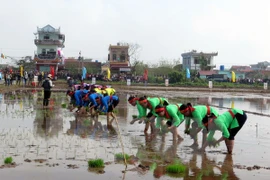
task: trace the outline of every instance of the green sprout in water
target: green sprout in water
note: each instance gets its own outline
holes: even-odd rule
[[[88,162],[88,166],[91,168],[99,168],[104,167],[104,161],[101,159],[95,159],[93,160],[89,160]]]
[[[106,115],[106,113],[104,112],[99,112],[99,115]]]
[[[62,108],[67,108],[67,105],[65,104],[61,104]]]
[[[186,166],[180,163],[177,163],[169,165],[166,167],[166,171],[167,173],[178,174],[184,173],[186,169]]]
[[[11,157],[7,157],[6,159],[5,157],[4,164],[11,164],[13,162],[13,158]]]
[[[115,159],[119,161],[122,160],[124,160],[124,157],[122,153],[119,153],[115,154]],[[127,154],[125,154],[126,161],[127,160],[128,160],[130,156]]]
[[[208,142],[209,147],[213,147],[216,148],[220,146],[220,143],[216,143],[217,141],[214,137],[213,140],[209,141]]]
[[[133,119],[137,118],[139,116],[135,115],[132,115]]]

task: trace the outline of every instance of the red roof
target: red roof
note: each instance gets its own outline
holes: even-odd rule
[[[235,65],[233,66],[232,66],[230,70],[232,70],[240,72],[251,72],[252,70],[250,66],[239,66]]]
[[[204,76],[208,75],[217,74],[217,72],[215,71],[201,71],[203,70],[199,71],[200,75],[204,75]]]

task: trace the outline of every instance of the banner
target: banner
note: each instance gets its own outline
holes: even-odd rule
[[[186,70],[186,78],[189,79],[190,77],[190,71],[188,67]]]
[[[54,66],[50,66],[50,73],[52,76],[53,79],[55,75],[55,73]]]
[[[2,52],[1,54],[1,58],[6,59],[6,57]]]
[[[23,77],[23,66],[20,66],[20,76]]]
[[[111,79],[111,73],[109,67],[107,70],[107,79]]]
[[[236,82],[236,76],[234,71],[232,71],[231,74],[231,80],[232,82]]]
[[[146,81],[148,81],[148,69],[145,69],[144,72],[143,79]]]
[[[84,66],[82,69],[82,80],[86,79],[87,70]]]

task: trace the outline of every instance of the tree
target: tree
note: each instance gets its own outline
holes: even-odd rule
[[[184,74],[183,72],[175,71],[171,72],[168,74],[168,75],[170,83],[174,83],[183,82],[184,80],[185,75]]]
[[[23,57],[18,60],[14,58],[10,58],[14,61],[16,62],[14,63],[18,66],[23,66],[24,68],[25,69],[30,70],[34,70],[35,68],[35,63],[31,56],[26,56],[24,57]]]
[[[139,60],[140,50],[141,52],[141,46],[139,44],[135,43],[128,43],[123,41],[119,43],[122,46],[129,46],[128,53],[128,55],[130,59],[131,64],[133,64],[135,62]]]
[[[199,57],[200,69],[203,70],[210,70],[211,69],[208,65],[207,59],[202,55]]]
[[[140,45],[136,43],[128,43],[123,41],[119,43],[122,46],[129,46],[128,53],[129,58],[129,62],[130,66],[134,67],[132,69],[132,73],[136,73],[133,71],[135,70],[137,65],[141,63],[139,60],[139,57],[141,49],[142,49]]]

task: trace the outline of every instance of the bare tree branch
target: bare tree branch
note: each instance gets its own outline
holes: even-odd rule
[[[142,49],[140,45],[136,43],[128,43],[124,41],[122,41],[118,43],[122,46],[129,46],[128,53],[128,54],[130,58],[130,65],[134,66],[137,62],[138,60],[139,62],[139,57],[141,49]]]

